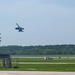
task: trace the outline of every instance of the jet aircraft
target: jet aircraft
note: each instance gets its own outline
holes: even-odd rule
[[[25,32],[23,30],[25,29],[21,27],[16,23],[16,25],[19,27],[14,28],[20,32]]]

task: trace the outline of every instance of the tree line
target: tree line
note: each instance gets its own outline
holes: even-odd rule
[[[74,55],[75,53],[75,45],[71,44],[69,45],[49,45],[41,46],[43,45],[33,46],[20,46],[16,45],[6,46],[1,46],[0,49],[0,54],[3,54],[1,53],[5,54],[18,55],[16,54],[23,55]]]

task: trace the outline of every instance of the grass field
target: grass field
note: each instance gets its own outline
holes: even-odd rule
[[[67,72],[75,72],[75,64],[36,64],[38,65],[34,64],[23,64],[25,65],[21,64],[17,66],[19,67],[17,68],[0,68],[0,70],[6,70],[13,71],[11,70],[16,71],[54,71]]]
[[[64,58],[58,59],[60,58],[55,58],[52,60],[45,60],[42,58],[13,58],[12,61],[16,61],[15,60],[18,62],[48,62],[59,63],[57,62],[62,63],[75,63],[75,58]]]
[[[51,63],[61,63],[61,64],[18,64],[18,67],[20,67],[13,70],[16,70],[29,71],[75,71],[75,63],[74,65],[75,61],[75,58],[73,57],[68,57],[70,58],[66,57],[61,57],[59,60],[59,57],[53,57],[53,60],[45,60],[42,58],[35,58],[37,57],[33,58],[34,57],[30,58],[29,57],[27,58],[13,58],[12,61],[16,60],[18,62],[36,62],[34,63],[38,62],[42,62],[43,63],[43,62],[48,63],[46,62]],[[63,64],[64,63],[70,63],[68,64]],[[72,63],[74,64],[69,64]],[[14,69],[10,69],[12,70]]]
[[[27,58],[27,57],[26,58],[12,58],[12,60],[14,62],[16,60],[16,62],[29,62],[30,64],[15,64],[13,63],[13,67],[17,66],[18,68],[0,68],[0,70],[9,70],[10,71],[10,70],[13,70],[13,71],[60,71],[60,72],[75,72],[75,58],[74,57],[69,57],[69,58],[68,57],[62,57],[59,59],[59,57],[53,57],[53,60],[45,60],[43,58],[37,58],[35,57],[33,58],[33,57],[32,58],[30,57],[30,58],[29,57]],[[31,64],[33,62],[33,63],[39,62],[39,64]],[[51,63],[51,64],[40,64],[40,63]],[[53,64],[53,63],[58,63],[58,64]],[[66,64],[63,64],[63,63],[66,63]],[[59,63],[61,63],[59,64]],[[68,64],[67,63],[68,63]],[[72,64],[73,63],[73,64]]]

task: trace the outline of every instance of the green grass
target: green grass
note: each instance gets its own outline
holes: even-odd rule
[[[69,71],[67,72],[72,71],[70,72],[75,72],[75,64],[23,64],[25,65],[21,64],[20,63],[19,68],[13,69],[14,70],[28,71],[60,71],[64,72],[64,71],[66,72]],[[47,62],[60,63],[75,63],[75,58],[64,58],[58,59],[60,58],[55,58],[52,60],[45,60],[42,58],[21,58],[17,59],[13,59],[13,61],[16,60],[20,62]]]
[[[13,71],[54,71],[67,72],[75,72],[75,64],[17,64],[18,68],[0,68],[0,70]],[[58,59],[60,58],[55,58],[52,60],[45,60],[42,58],[13,58],[12,61],[16,61],[15,60],[19,62],[49,62],[53,63],[51,62],[56,63],[75,63],[75,58],[62,58]],[[17,65],[13,64],[13,67]]]
[[[39,64],[37,65],[33,64],[35,65],[24,65],[26,66],[22,65],[19,65],[19,67],[23,67],[21,69],[22,71],[24,67],[26,69],[24,70],[31,71],[75,71],[75,63],[74,65],[68,64],[70,65],[57,64],[56,65],[52,64],[41,64],[43,65]]]
[[[34,64],[26,64],[24,65],[22,64],[17,66],[20,68],[0,68],[0,70],[4,70],[13,71],[11,70],[16,71],[54,71],[67,72],[75,72],[75,64],[36,64],[38,65]]]
[[[60,58],[62,59],[55,58],[52,60],[45,60],[42,58],[13,58],[12,61],[16,61],[14,60],[21,62],[48,62],[59,63],[57,62],[62,63],[75,63],[75,58]]]

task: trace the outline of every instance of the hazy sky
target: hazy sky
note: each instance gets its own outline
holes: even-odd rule
[[[0,29],[2,40],[1,44],[2,46],[7,45],[20,45],[24,46],[35,45],[47,45],[64,44],[75,44],[75,0],[0,0]],[[21,26],[25,28],[24,32],[17,32],[19,31],[15,30],[16,24],[17,23]]]

